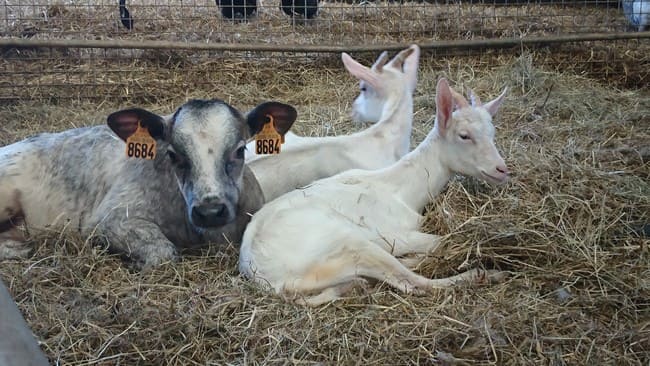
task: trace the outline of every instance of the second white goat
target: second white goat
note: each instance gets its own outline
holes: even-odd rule
[[[300,303],[316,305],[334,300],[366,279],[379,280],[408,293],[423,294],[435,288],[447,288],[462,282],[488,279],[495,280],[503,277],[503,272],[471,270],[445,279],[428,279],[413,272],[408,268],[409,258],[397,258],[409,254],[426,254],[440,245],[440,237],[418,231],[423,219],[421,212],[432,197],[440,192],[455,173],[481,178],[491,183],[505,183],[508,179],[508,170],[494,143],[495,130],[492,121],[504,98],[506,90],[497,98],[485,104],[470,93],[472,105],[461,95],[452,90],[444,78],[438,81],[436,100],[437,109],[435,126],[420,145],[398,162],[386,168],[373,171],[352,170],[318,181],[303,189],[295,190],[267,204],[254,215],[244,234],[240,251],[239,269],[242,274]],[[459,109],[453,112],[454,102]]]
[[[381,100],[378,104],[383,108],[378,122],[365,130],[350,135],[309,138],[303,138],[291,145],[283,148],[281,154],[263,158],[255,159],[247,163],[256,177],[263,192],[266,203],[291,190],[308,185],[314,181],[354,168],[375,169],[386,167],[393,163],[409,152],[413,116],[413,92],[417,83],[417,73],[420,51],[418,45],[413,45],[399,53],[386,64],[386,57],[382,56],[371,69],[361,64],[344,52],[341,56],[346,68],[351,74],[364,82],[363,87],[372,89],[373,97],[365,99],[359,98],[355,102],[355,110],[362,111],[360,105],[366,102]]]
[[[383,107],[386,102],[386,97],[374,90],[374,88],[362,79],[359,82],[360,93],[355,99],[353,103],[351,115],[353,122],[358,123],[376,123],[381,119]],[[284,137],[283,149],[302,142],[317,141],[318,137],[307,137],[298,135],[288,130]],[[246,146],[247,149],[245,161],[248,162],[261,158],[274,158],[274,156],[256,154],[255,141],[249,141]],[[372,66],[371,70],[377,71],[378,68],[382,68],[388,60],[388,51],[383,51]],[[413,55],[415,63],[415,67],[417,70],[417,59],[418,55]],[[416,85],[413,83],[413,93]]]

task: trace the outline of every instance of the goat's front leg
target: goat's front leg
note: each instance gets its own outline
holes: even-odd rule
[[[436,250],[440,245],[440,236],[424,233],[417,231],[406,231],[402,232],[396,231],[381,231],[373,241],[375,243],[394,256],[398,257],[411,254],[428,254]]]
[[[158,225],[150,221],[144,219],[134,218],[120,218],[112,217],[104,220],[97,227],[98,234],[108,241],[111,250],[124,255],[133,260],[138,268],[147,269],[168,262],[176,261],[178,258],[176,246],[165,236]]]

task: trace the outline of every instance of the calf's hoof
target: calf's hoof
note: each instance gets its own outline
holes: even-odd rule
[[[4,240],[0,239],[0,260],[11,259],[21,259],[29,257],[32,250],[31,246],[24,242],[15,240],[9,239]]]
[[[168,243],[163,245],[152,246],[142,253],[142,256],[137,259],[136,266],[142,270],[148,270],[166,263],[170,263],[177,262],[179,259],[176,247]]]

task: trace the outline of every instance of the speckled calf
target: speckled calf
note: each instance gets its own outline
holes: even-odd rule
[[[262,206],[264,197],[255,177],[244,163],[245,143],[248,138],[258,132],[271,115],[280,134],[286,133],[296,119],[296,110],[291,106],[275,102],[262,103],[245,116],[221,100],[192,100],[183,105],[172,115],[163,117],[139,108],[118,111],[108,116],[107,126],[85,127],[52,134],[44,133],[0,148],[0,259],[27,255],[30,249],[16,226],[24,222],[28,229],[51,228],[75,230],[84,235],[107,240],[111,249],[130,257],[140,266],[148,267],[176,259],[178,247],[189,247],[212,242],[239,241],[251,214]],[[151,160],[126,157],[125,141],[136,132],[140,124],[156,141],[156,156]]]

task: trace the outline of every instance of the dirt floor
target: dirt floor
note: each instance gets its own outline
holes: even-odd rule
[[[646,89],[619,89],[601,81],[534,66],[532,54],[488,59],[466,58],[422,59],[415,101],[414,144],[422,140],[432,126],[435,81],[444,74],[460,89],[471,87],[485,99],[493,97],[507,84],[511,90],[496,120],[498,146],[515,176],[507,186],[496,188],[470,178],[457,177],[426,209],[425,231],[445,235],[443,254],[424,261],[417,272],[429,277],[443,277],[473,266],[510,270],[513,275],[503,284],[467,286],[422,297],[406,296],[380,284],[315,310],[290,304],[244,280],[237,273],[237,248],[231,247],[183,257],[183,261],[145,273],[133,272],[128,264],[73,236],[55,233],[35,238],[35,252],[29,259],[1,262],[0,273],[52,362],[69,365],[105,364],[376,364],[546,364],[559,365],[614,364],[647,365],[650,360],[650,92]],[[164,114],[190,97],[222,97],[243,110],[263,100],[274,99],[294,103],[300,114],[295,130],[304,135],[343,134],[366,127],[352,124],[347,115],[358,86],[335,61],[321,69],[295,69],[276,72],[244,64],[219,71],[201,89],[164,89],[155,103],[138,104]],[[99,102],[51,103],[23,102],[3,106],[0,142],[9,143],[39,131],[50,131],[102,123],[109,112],[127,106],[108,99]]]

